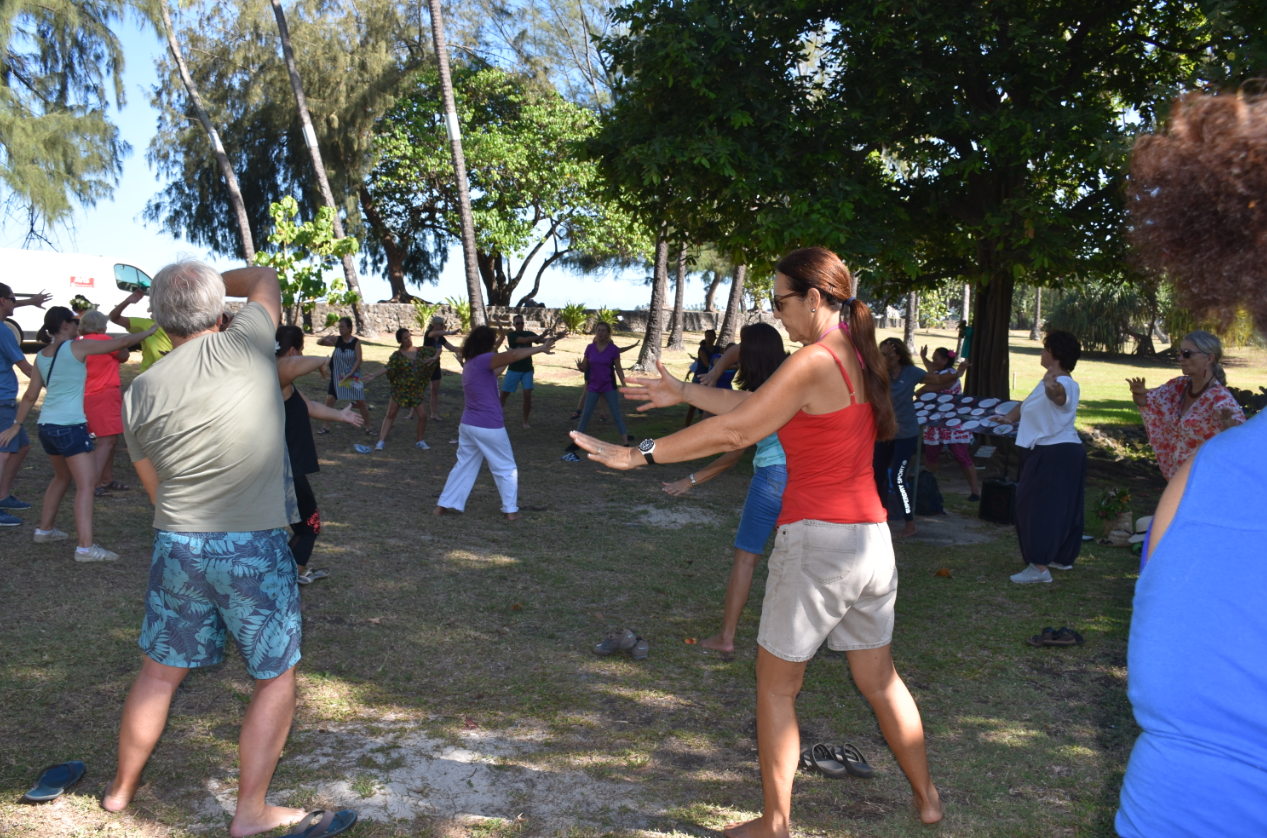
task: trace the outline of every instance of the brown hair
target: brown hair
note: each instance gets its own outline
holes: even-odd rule
[[[304,347],[305,335],[301,327],[294,325],[280,325],[275,333],[276,355],[279,357],[292,348],[298,349],[302,353]]]
[[[403,345],[404,338],[411,335],[410,329],[402,327],[395,331],[395,339],[399,345]]]
[[[37,333],[36,341],[43,343],[51,343],[55,335],[59,333],[66,322],[78,319],[70,309],[62,306],[53,306],[45,314],[43,327]]]
[[[1165,133],[1145,134],[1136,140],[1131,163],[1127,198],[1132,220],[1131,238],[1143,267],[1173,279],[1179,301],[1199,318],[1212,317],[1227,325],[1240,306],[1247,308],[1260,329],[1267,328],[1267,297],[1262,284],[1263,266],[1267,259],[1267,95],[1190,93],[1175,100]]]
[[[477,326],[467,336],[461,348],[461,355],[464,361],[468,361],[477,356],[493,351],[498,339],[497,334],[490,326]]]
[[[880,342],[879,347],[891,346],[897,354],[900,366],[913,366],[914,362],[910,351],[903,340],[894,337],[890,337]]]
[[[739,354],[739,369],[733,380],[741,391],[755,391],[774,374],[787,356],[782,337],[774,327],[767,323],[759,323],[743,326],[740,333]]]
[[[878,440],[892,439],[898,427],[890,395],[890,383],[885,362],[876,344],[874,319],[866,303],[856,298],[852,273],[836,254],[820,246],[795,250],[782,258],[776,266],[776,271],[787,277],[792,292],[803,297],[812,289],[817,289],[827,306],[841,305],[841,321],[849,327],[846,335],[863,361],[863,382],[875,419]]]

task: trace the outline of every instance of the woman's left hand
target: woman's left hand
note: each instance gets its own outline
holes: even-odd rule
[[[589,453],[589,459],[611,468],[619,470],[629,470],[645,463],[645,459],[639,450],[635,448],[616,445],[573,430],[570,435],[575,443],[581,448]]]
[[[693,486],[689,478],[683,478],[676,481],[662,483],[663,491],[672,496],[682,496],[689,492]]]
[[[357,428],[362,428],[364,425],[364,417],[350,404],[340,411],[340,421],[352,425]]]
[[[645,412],[654,408],[670,407],[684,402],[686,383],[673,377],[664,367],[662,363],[656,362],[661,377],[657,379],[633,376],[630,380],[634,386],[622,386],[621,393],[630,400],[648,402],[636,408],[640,412]]]

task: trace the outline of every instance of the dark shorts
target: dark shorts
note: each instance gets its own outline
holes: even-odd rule
[[[747,494],[734,544],[735,548],[759,555],[764,552],[766,543],[775,529],[782,506],[782,497],[787,481],[787,465],[781,464],[756,468]]]
[[[69,457],[94,451],[95,446],[90,436],[87,424],[70,425],[38,424],[38,435],[45,452],[51,456]]]
[[[269,679],[283,674],[300,660],[301,622],[296,566],[288,546],[289,533],[282,529],[251,532],[180,533],[156,530],[146,603],[146,615],[139,641],[140,648],[152,661],[172,667],[193,668],[215,665],[223,659],[226,631],[232,633],[252,679]]]
[[[0,447],[0,453],[15,453],[24,447],[30,445],[30,438],[23,426],[9,443]],[[16,402],[10,401],[0,402],[0,428],[6,428],[11,427],[15,420],[17,411]]]

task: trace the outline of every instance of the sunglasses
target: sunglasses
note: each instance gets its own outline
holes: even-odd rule
[[[771,301],[774,311],[782,313],[783,308],[783,301],[790,297],[799,296],[795,293],[790,293],[783,295],[771,295]]]
[[[1196,350],[1189,350],[1185,349],[1180,351],[1180,356],[1185,360],[1190,359],[1195,355],[1207,355],[1209,354]]]

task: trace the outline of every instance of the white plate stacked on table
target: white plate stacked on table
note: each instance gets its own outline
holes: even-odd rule
[[[994,413],[997,415],[1005,415],[1009,413],[1019,405],[1020,403],[1016,401],[1006,401],[994,408]]]
[[[969,419],[964,421],[961,426],[961,430],[976,430],[981,427],[981,421]]]
[[[955,399],[955,394],[941,394],[937,396],[937,401],[943,404],[951,401]]]
[[[946,421],[945,424],[948,427],[957,427],[962,424],[962,420],[958,418],[951,418]]]
[[[925,393],[919,397],[920,402],[921,401],[927,402],[935,400],[937,397],[937,393]]]
[[[989,408],[998,405],[1000,400],[992,398],[988,398],[980,401],[978,405],[982,408]]]

